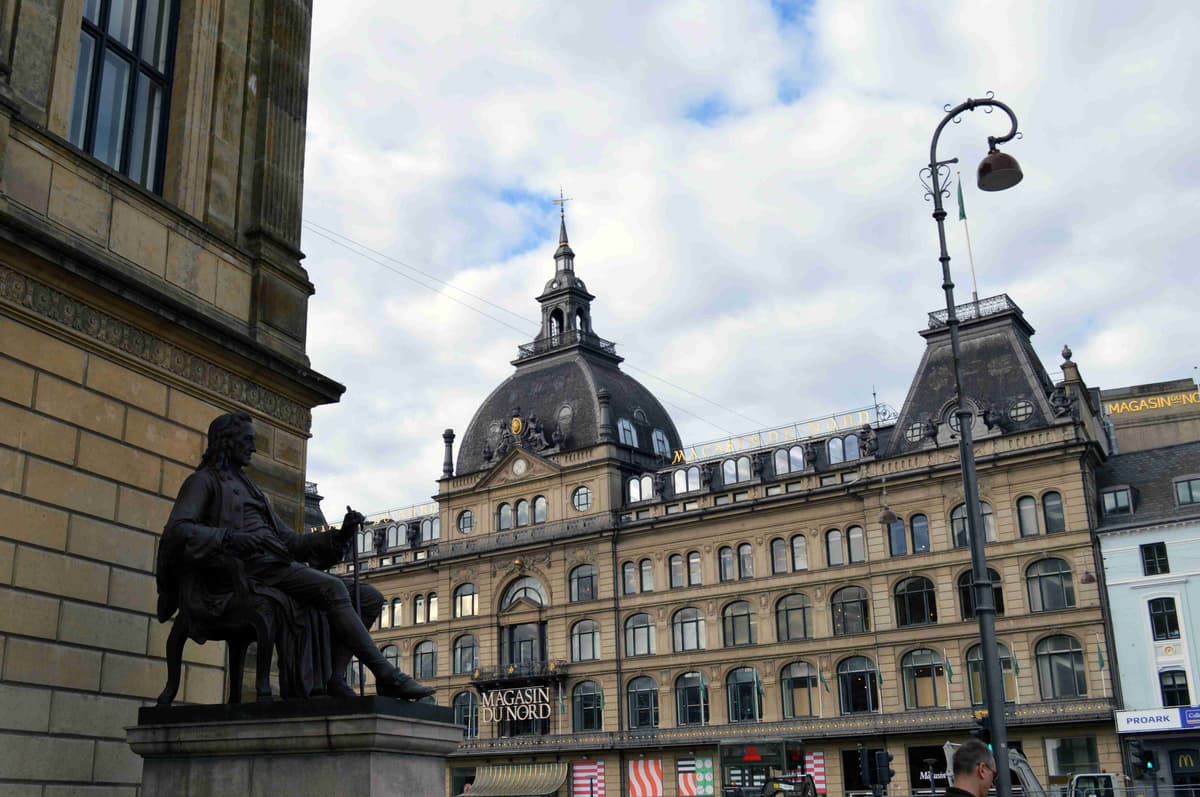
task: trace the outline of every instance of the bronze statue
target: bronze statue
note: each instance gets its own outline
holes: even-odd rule
[[[282,696],[303,697],[324,693],[337,697],[355,696],[344,679],[352,655],[375,674],[377,694],[415,701],[435,693],[388,663],[366,631],[379,615],[384,600],[375,588],[360,584],[362,611],[357,613],[344,580],[320,570],[337,562],[364,518],[358,512],[348,511],[340,529],[327,533],[300,534],[286,528],[266,497],[244,471],[256,450],[252,418],[244,412],[218,416],[209,426],[208,447],[197,470],[184,481],[163,534],[158,557],[158,618],[162,623],[179,614],[168,642],[169,684],[158,702],[170,703],[178,686],[178,658],[187,637],[202,643],[207,638],[230,639],[231,659],[255,638],[249,629],[256,629],[260,640],[266,633],[278,654]],[[260,641],[259,700],[270,700],[270,689],[262,665]],[[240,690],[241,659],[232,664]],[[243,635],[231,630],[240,622],[248,629]],[[265,622],[254,614],[272,615]]]

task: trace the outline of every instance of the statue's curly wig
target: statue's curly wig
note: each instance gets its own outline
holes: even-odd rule
[[[233,447],[237,435],[244,425],[253,425],[252,417],[247,412],[234,412],[220,415],[211,422],[208,431],[208,445],[199,465],[200,468],[208,467],[216,469],[228,468],[232,459]]]

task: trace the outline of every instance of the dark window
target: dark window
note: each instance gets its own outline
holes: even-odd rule
[[[453,703],[455,724],[466,728],[465,734],[466,738],[478,738],[478,700],[475,694],[469,691],[464,691],[455,696]]]
[[[961,548],[968,547],[968,525],[966,505],[961,503],[951,512],[951,524],[954,547]],[[980,500],[980,511],[985,537],[985,542],[995,542],[997,538],[995,520],[990,505]]]
[[[629,656],[635,656],[652,655],[656,653],[655,632],[653,622],[649,614],[639,613],[628,618],[625,623],[625,653]]]
[[[791,538],[792,554],[792,566],[794,571],[808,570],[807,539],[803,534],[797,534]]]
[[[985,704],[986,686],[982,666],[982,645],[977,644],[968,650],[966,657],[967,673],[971,701],[973,705],[981,705]],[[1012,702],[1017,694],[1016,673],[1013,660],[1007,647],[1001,643],[997,644],[1001,667],[1003,688],[1006,702]]]
[[[502,531],[511,529],[513,526],[513,517],[511,505],[503,503],[499,505],[497,513],[497,528]]]
[[[1036,653],[1040,690],[1042,699],[1069,698],[1086,696],[1087,692],[1083,653],[1079,643],[1072,637],[1064,635],[1047,637],[1036,645]]]
[[[453,644],[453,674],[470,674],[477,668],[477,645],[474,636],[468,634],[458,637]]]
[[[1017,511],[1019,532],[1022,537],[1036,536],[1039,534],[1037,504],[1034,498],[1030,496],[1025,496],[1018,499],[1017,504]]]
[[[806,595],[798,593],[785,596],[776,603],[777,641],[782,642],[809,638],[811,634],[812,612],[812,604]]]
[[[382,654],[387,662],[398,669],[401,669],[400,656],[400,649],[395,645],[386,645],[381,651]]]
[[[890,553],[892,557],[903,556],[908,554],[906,533],[905,526],[903,519],[898,518],[888,525],[888,534]]]
[[[762,716],[762,695],[761,682],[756,670],[746,667],[741,667],[730,672],[726,679],[729,723],[758,721]]]
[[[1047,534],[1061,533],[1066,531],[1064,509],[1061,494],[1052,491],[1045,494],[1042,498],[1043,518],[1045,525],[1045,530]]]
[[[719,580],[723,582],[735,580],[733,549],[729,547],[721,547],[718,552],[719,574]]]
[[[413,657],[413,676],[419,679],[429,679],[437,676],[436,647],[432,641],[424,641],[415,646]]]
[[[851,586],[840,589],[834,593],[831,600],[833,620],[833,635],[842,635],[867,632],[869,628],[867,594],[865,589],[857,586]]]
[[[1160,688],[1164,707],[1181,706],[1190,706],[1190,695],[1185,672],[1178,670],[1159,672]]]
[[[453,596],[455,617],[466,617],[478,615],[478,597],[477,590],[474,584],[469,583],[461,585],[455,589]]]
[[[748,543],[739,544],[737,551],[738,555],[738,579],[745,579],[753,578],[754,574],[753,569],[753,551],[752,546]]]
[[[597,570],[593,565],[585,564],[573,569],[570,574],[569,581],[570,600],[574,602],[595,600],[597,596]]]
[[[842,532],[837,529],[831,529],[826,532],[826,539],[827,561],[828,566],[841,566],[846,563]]]
[[[810,717],[816,715],[818,696],[816,692],[818,681],[814,667],[804,662],[796,662],[785,667],[780,675],[783,713],[784,720],[802,717]]]
[[[684,587],[684,561],[682,555],[674,554],[669,557],[668,565],[669,573],[669,589],[678,589]]]
[[[634,562],[625,562],[622,567],[622,575],[623,591],[625,595],[636,594],[638,590],[637,568]]]
[[[543,523],[547,521],[548,513],[548,504],[547,499],[543,496],[536,496],[533,502],[533,523]]]
[[[770,544],[772,574],[777,574],[789,572],[787,542],[782,538],[774,538]]]
[[[1075,597],[1070,569],[1065,561],[1055,558],[1046,558],[1033,563],[1026,571],[1028,592],[1031,612],[1050,611],[1075,607]]]
[[[1104,515],[1118,514],[1124,514],[1132,512],[1130,491],[1127,487],[1103,492],[1101,496]]]
[[[846,714],[875,711],[879,705],[878,678],[873,663],[865,657],[855,656],[844,660],[838,664],[837,669],[841,713]]]
[[[1170,572],[1168,556],[1165,542],[1157,542],[1140,545],[1144,576],[1165,574]]]
[[[930,551],[930,541],[928,520],[925,514],[916,514],[911,517],[909,521],[912,546],[912,553],[921,553]]]
[[[654,584],[653,563],[649,558],[641,560],[639,565],[640,575],[640,586],[642,592],[650,592],[654,590]]]
[[[678,677],[675,683],[677,725],[681,726],[692,725],[707,725],[709,721],[709,702],[708,687],[703,675],[698,672],[689,672]]]
[[[968,570],[959,576],[957,583],[961,608],[961,616],[964,621],[975,619],[975,592],[973,586],[973,572]],[[997,616],[1004,615],[1003,593],[998,572],[992,568],[988,568],[988,573],[993,585],[993,599]]]
[[[654,680],[646,676],[641,676],[630,681],[627,688],[629,725],[630,729],[649,728],[658,728],[659,720],[658,689]]]
[[[600,731],[603,727],[603,696],[599,687],[593,681],[584,681],[575,687],[572,694],[573,712],[573,728],[574,732]]]
[[[933,584],[929,579],[920,576],[907,578],[899,582],[895,588],[895,599],[897,623],[899,627],[924,625],[936,623],[937,619],[935,594]]]
[[[673,645],[674,652],[681,652],[695,650],[701,650],[706,647],[705,630],[705,624],[703,616],[699,610],[689,607],[676,612],[672,621]]]
[[[906,709],[933,708],[941,705],[941,679],[945,676],[943,659],[934,650],[920,649],[909,652],[901,659],[901,666],[905,703]]]
[[[1179,625],[1175,601],[1173,597],[1151,599],[1148,604],[1153,639],[1157,641],[1176,639],[1180,637]]]
[[[171,93],[175,21],[177,17],[177,3],[172,0],[150,0],[141,4],[130,0],[93,0],[84,4],[69,137],[72,143],[150,190],[161,194],[163,164],[165,157],[169,97]]]
[[[746,601],[737,601],[727,606],[723,611],[722,617],[723,625],[723,646],[728,647],[742,646],[755,644],[755,629],[750,604]]]
[[[501,666],[506,667],[511,665],[517,668],[526,669],[546,660],[545,652],[544,623],[524,623],[501,628]]]
[[[693,551],[688,554],[688,582],[689,586],[695,586],[702,585],[702,559],[699,552]]]
[[[1200,503],[1200,478],[1190,478],[1175,482],[1175,489],[1177,502],[1180,506],[1191,504]]]
[[[585,619],[576,623],[571,630],[571,659],[576,662],[598,660],[600,656],[600,637],[598,624],[594,621]]]

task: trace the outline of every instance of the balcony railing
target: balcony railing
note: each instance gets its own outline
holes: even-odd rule
[[[491,668],[479,668],[472,674],[472,680],[476,685],[485,686],[513,685],[538,680],[565,679],[568,673],[569,663],[564,660],[522,662]]]
[[[1014,311],[1019,315],[1023,314],[1020,308],[1005,293],[992,297],[956,305],[955,314],[960,321],[973,320],[1006,311]],[[933,329],[947,326],[948,313],[945,309],[929,313],[929,328]]]
[[[568,329],[559,334],[536,340],[518,347],[518,361],[549,352],[556,349],[576,345],[580,345],[598,350],[612,356],[616,356],[616,347],[615,343],[601,338],[597,335],[579,330]]]

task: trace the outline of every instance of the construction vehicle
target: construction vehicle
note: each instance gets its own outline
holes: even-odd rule
[[[794,776],[778,776],[769,778],[763,785],[759,794],[763,797],[817,797],[817,792],[815,782],[811,774],[805,774]]]

